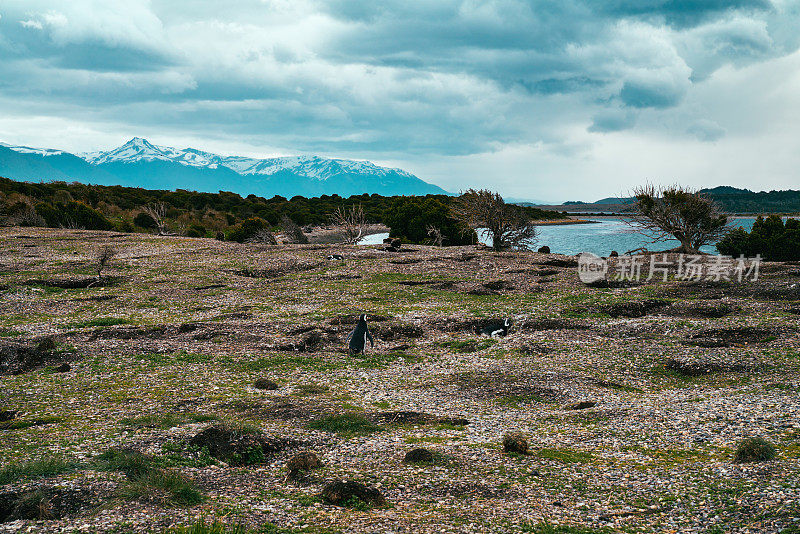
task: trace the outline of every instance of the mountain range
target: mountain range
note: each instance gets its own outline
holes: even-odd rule
[[[0,176],[21,181],[43,182],[48,181],[72,181],[102,185],[117,185],[165,190],[182,189],[206,192],[230,191],[245,196],[252,194],[268,198],[277,195],[289,198],[296,195],[307,197],[337,194],[344,197],[361,194],[404,195],[449,194],[444,189],[426,182],[402,169],[382,167],[367,161],[323,158],[318,156],[294,156],[261,159],[237,156],[224,156],[190,148],[182,149],[156,145],[142,138],[136,137],[119,147],[108,151],[74,154],[59,150],[34,148],[0,143]]]

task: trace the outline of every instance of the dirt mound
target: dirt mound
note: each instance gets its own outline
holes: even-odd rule
[[[6,341],[0,341],[0,375],[18,375],[51,364],[61,364],[73,355],[56,350],[55,342],[50,338],[46,338],[37,342],[29,343]]]
[[[388,412],[383,412],[372,414],[371,418],[378,423],[403,425],[438,424],[444,424],[456,426],[465,426],[470,423],[467,419],[460,417],[438,416],[421,412],[411,411],[392,411]]]
[[[624,302],[620,303],[610,304],[602,307],[601,310],[612,317],[623,317],[632,318],[641,317],[652,313],[669,305],[669,301],[658,299],[648,299],[648,300]]]
[[[751,366],[741,363],[719,361],[708,359],[698,360],[694,359],[681,359],[669,358],[664,363],[664,368],[683,376],[692,377],[702,376],[718,372],[742,372],[750,370]]]
[[[155,327],[131,327],[109,328],[102,328],[91,331],[90,340],[103,339],[114,339],[127,340],[144,338],[147,339],[158,339],[163,337],[166,332],[166,326],[159,326]]]
[[[249,465],[263,463],[275,454],[302,445],[302,442],[288,438],[274,437],[265,436],[260,433],[218,426],[212,426],[202,431],[189,440],[190,444],[199,448],[207,448],[208,454],[233,466]]]
[[[531,332],[549,330],[585,330],[590,329],[588,325],[584,323],[572,320],[562,319],[542,318],[544,319],[538,319],[523,321],[516,327],[523,332]]]
[[[387,500],[380,491],[355,481],[334,481],[327,484],[322,490],[321,495],[324,502],[335,505],[345,507],[358,506],[359,502],[374,506],[383,506],[387,504]]]
[[[394,340],[401,337],[414,339],[422,337],[425,334],[422,328],[413,324],[398,321],[385,324],[375,325],[372,329],[374,336],[382,340]]]
[[[718,347],[728,347],[736,345],[744,345],[752,343],[764,343],[775,339],[775,335],[771,330],[757,327],[738,327],[734,328],[707,329],[687,335],[684,343],[695,346],[711,348]]]
[[[100,500],[97,492],[89,488],[67,488],[41,487],[34,490],[10,492],[0,494],[0,524],[16,520],[52,520],[74,515],[81,511],[98,505]]]
[[[329,325],[354,325],[359,321],[360,314],[348,314],[346,315],[342,315],[329,320]],[[366,311],[367,319],[368,323],[390,321],[392,317]]]
[[[720,318],[732,314],[736,309],[732,306],[728,304],[719,302],[679,302],[671,305],[664,313],[667,315],[683,317],[704,318]]]

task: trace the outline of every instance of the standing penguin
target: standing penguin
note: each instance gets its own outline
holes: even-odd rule
[[[352,354],[365,353],[366,344],[368,338],[372,346],[374,349],[374,341],[366,321],[366,314],[361,314],[355,328],[348,337],[349,343],[349,353]]]
[[[508,333],[511,322],[510,319],[507,318],[501,321],[494,321],[479,329],[479,334],[488,336],[493,337],[505,337]]]

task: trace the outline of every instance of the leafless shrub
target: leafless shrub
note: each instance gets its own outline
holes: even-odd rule
[[[632,195],[636,199],[629,211],[628,223],[642,234],[651,239],[653,243],[676,238],[681,244],[675,252],[698,253],[700,247],[723,237],[728,231],[728,218],[714,201],[696,191],[676,185],[664,187],[657,187],[653,185],[646,185],[634,189]]]
[[[40,215],[39,215],[33,207],[27,205],[27,207],[17,212],[7,219],[13,225],[31,227],[42,227],[46,226],[46,220]]]
[[[281,218],[281,227],[285,238],[289,243],[300,244],[308,244],[309,242],[307,237],[302,230],[292,219],[285,215]]]
[[[469,189],[454,201],[451,209],[454,213],[464,224],[477,229],[486,237],[491,237],[493,250],[498,251],[508,248],[523,250],[528,249],[536,243],[537,235],[535,226],[530,219],[519,206],[507,204],[499,193],[486,190]]]
[[[431,239],[433,245],[439,247],[443,247],[444,237],[442,231],[438,228],[432,225],[428,225],[427,230],[427,234]]]
[[[364,227],[366,223],[363,207],[359,204],[354,204],[348,210],[340,206],[335,210],[331,216],[331,223],[336,226],[341,227],[344,235],[344,242],[348,244],[357,244],[363,237]]]
[[[248,243],[260,244],[273,245],[277,245],[278,243],[273,233],[266,229],[262,229],[257,231],[257,232],[245,241]]]
[[[102,278],[102,272],[103,270],[113,258],[117,254],[117,250],[113,247],[109,245],[103,245],[98,249],[96,257],[97,265],[97,279],[99,282]]]
[[[160,235],[164,235],[169,233],[166,226],[166,218],[167,208],[166,204],[162,202],[154,203],[142,207],[141,210],[153,219],[158,229]]]

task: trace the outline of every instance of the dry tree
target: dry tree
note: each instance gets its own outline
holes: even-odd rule
[[[498,251],[509,248],[520,250],[530,249],[537,242],[537,234],[535,226],[530,218],[520,206],[505,203],[501,195],[493,191],[469,189],[453,201],[451,208],[453,212],[464,224],[475,229],[485,237],[491,238],[493,251]]]
[[[104,245],[98,249],[96,256],[96,262],[97,280],[99,283],[102,279],[102,271],[116,255],[117,253],[116,249],[109,245]]]
[[[332,214],[330,218],[332,225],[340,228],[343,234],[343,241],[347,244],[356,244],[363,239],[363,235],[366,224],[366,218],[361,204],[354,204],[348,210],[341,206],[336,209]]]
[[[427,234],[430,238],[433,245],[438,247],[442,247],[445,238],[440,228],[432,225],[428,225],[426,229],[427,230]]]
[[[652,243],[674,239],[681,245],[672,251],[696,254],[702,246],[720,239],[729,231],[728,218],[712,199],[696,191],[676,185],[664,187],[657,187],[653,185],[646,185],[634,189],[632,193],[634,200],[627,212],[626,222],[643,235],[650,239]]]
[[[166,220],[167,208],[166,204],[162,202],[152,203],[142,207],[141,210],[146,214],[153,219],[158,229],[160,235],[166,235],[167,233]]]
[[[285,215],[283,215],[280,224],[284,237],[289,243],[300,244],[308,244],[309,240],[300,227],[292,219]]]

